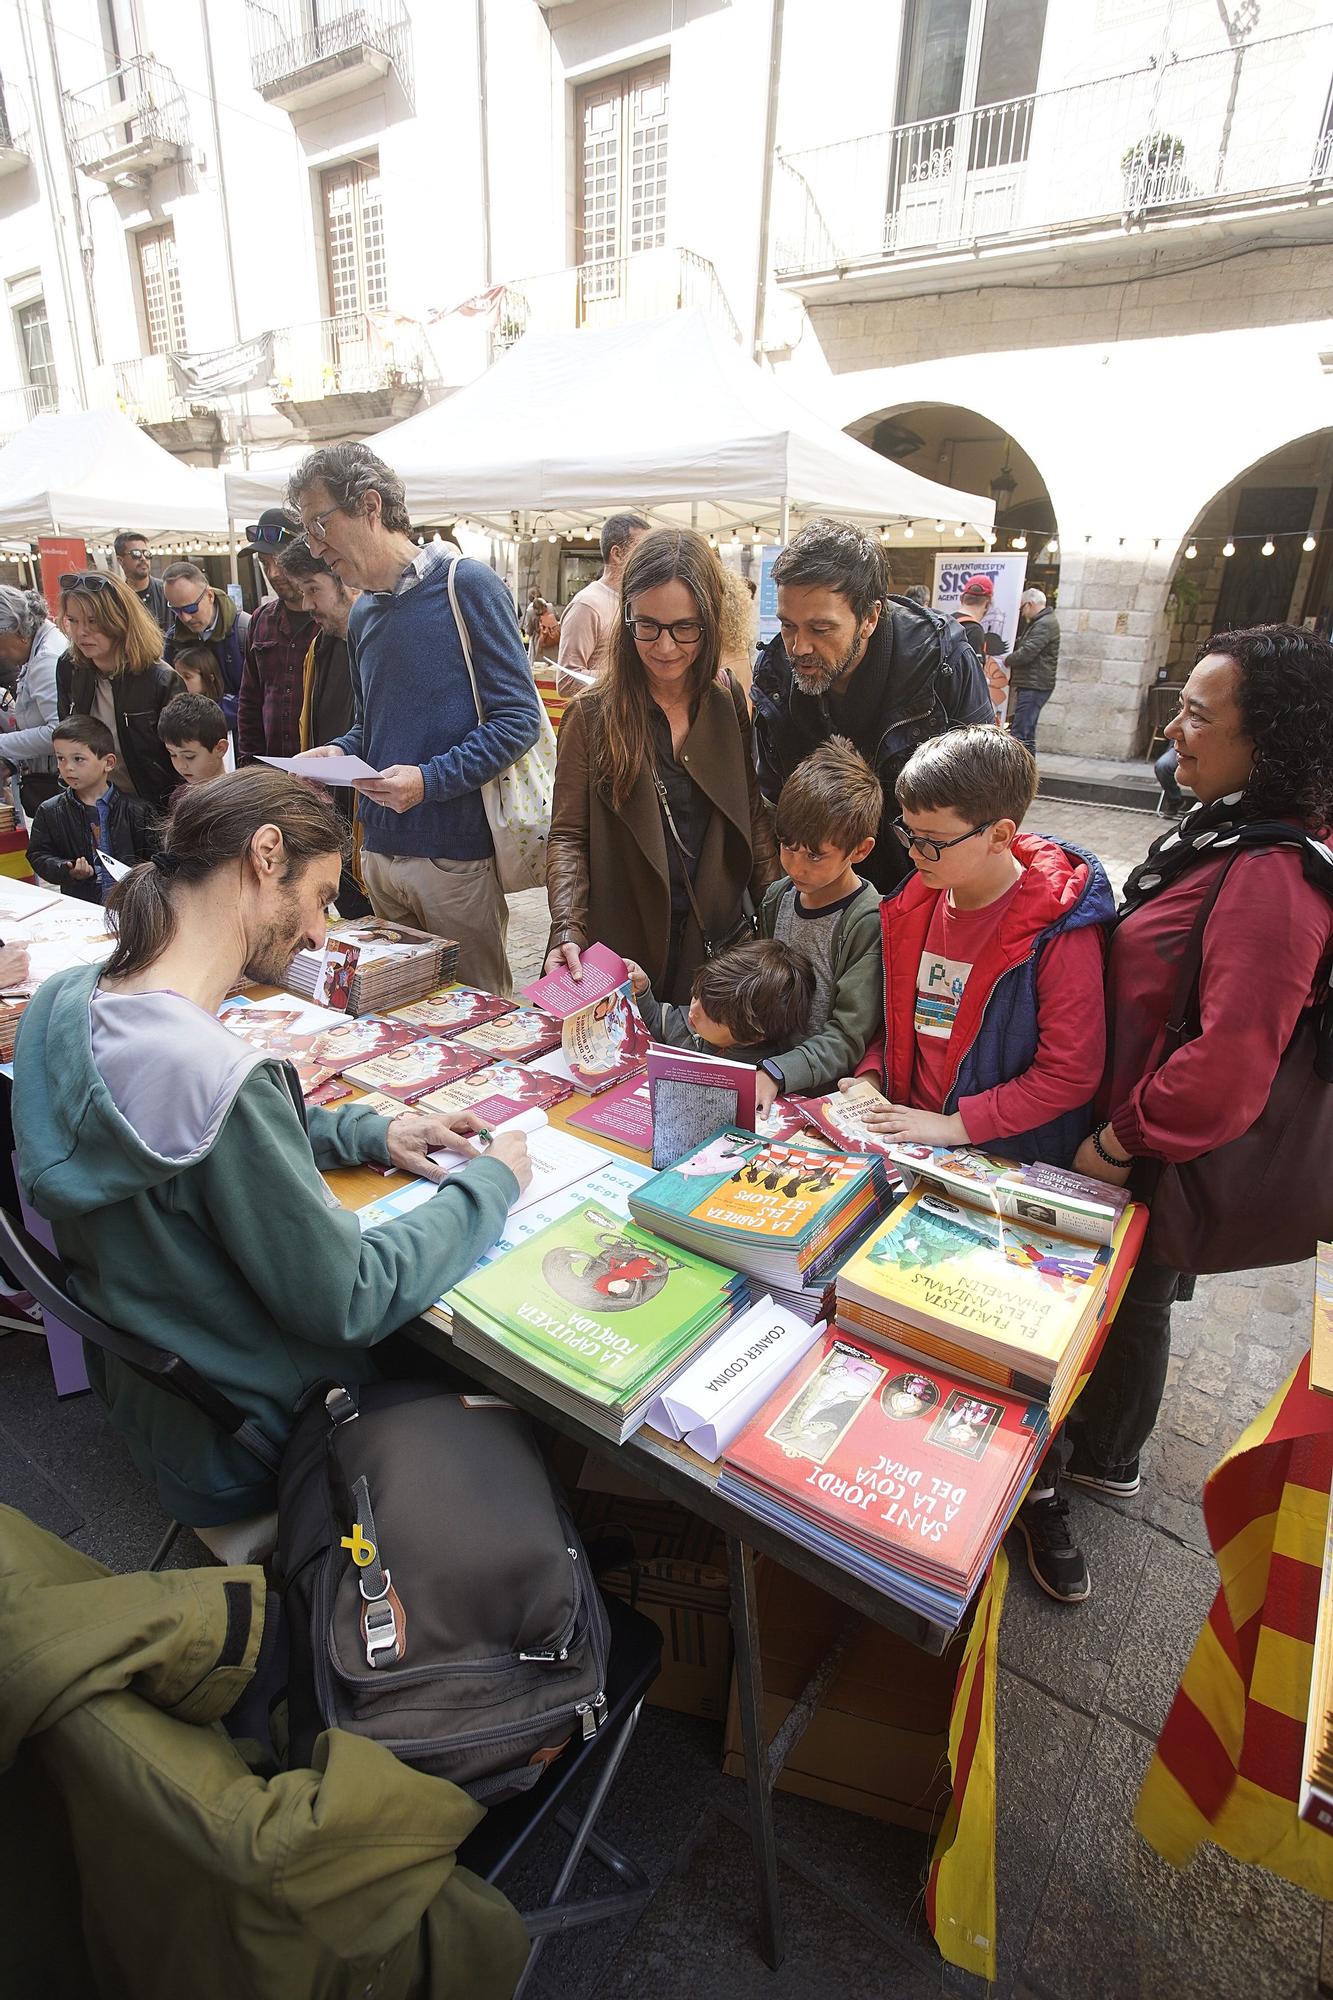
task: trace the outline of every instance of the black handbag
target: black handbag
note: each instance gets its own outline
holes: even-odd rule
[[[1130,1179],[1134,1193],[1150,1202],[1149,1253],[1180,1273],[1207,1274],[1294,1263],[1313,1257],[1317,1244],[1333,1236],[1333,1003],[1326,992],[1302,1012],[1278,1066],[1267,1100],[1257,1120],[1239,1137],[1195,1159],[1182,1162],[1139,1161]],[[1199,987],[1205,927],[1229,870],[1241,855],[1229,856],[1204,899],[1183,954],[1160,1064],[1200,1033]]]

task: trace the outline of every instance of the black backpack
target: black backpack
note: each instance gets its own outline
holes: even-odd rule
[[[433,1383],[384,1381],[352,1387],[323,1386],[305,1399],[279,1473],[277,1581],[284,1596],[290,1651],[288,1690],[289,1763],[307,1765],[319,1732],[336,1727],[373,1737],[416,1768],[452,1780],[485,1805],[529,1790],[576,1732],[590,1739],[604,1718],[609,1623],[577,1531],[556,1493],[525,1418],[499,1397],[451,1392]]]

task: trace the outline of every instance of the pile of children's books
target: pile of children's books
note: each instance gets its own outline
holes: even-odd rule
[[[1142,1244],[1147,1213],[1120,1190],[1051,1168],[1020,1166],[966,1149],[893,1148],[892,1157],[918,1184],[842,1264],[834,1283],[835,1322],[792,1380],[783,1384],[729,1450],[721,1486],[766,1518],[934,1621],[956,1625],[1089,1365]]]
[[[468,1275],[448,1297],[454,1343],[463,1351],[494,1362],[508,1379],[533,1389],[607,1439],[620,1443],[641,1424],[654,1395],[689,1356],[749,1303],[749,1289],[741,1274],[666,1245],[593,1201],[584,1201],[500,1259]]]
[[[457,942],[418,930],[372,917],[339,921],[330,927],[323,950],[303,949],[292,960],[283,979],[284,987],[308,1000],[327,1001],[352,1015],[383,1011],[422,999],[452,978],[458,958]]]
[[[826,1146],[762,1140],[738,1127],[728,1127],[645,1184],[630,1203],[634,1218],[663,1238],[703,1255],[717,1255],[776,1291],[782,1302],[812,1319],[818,1316],[824,1281],[856,1238],[882,1216],[891,1199],[890,1181],[881,1157],[840,1152]]]

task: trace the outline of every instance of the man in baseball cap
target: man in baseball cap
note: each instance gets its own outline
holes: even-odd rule
[[[246,527],[247,549],[256,559],[256,577],[263,575],[273,594],[265,597],[251,618],[238,703],[237,752],[239,765],[263,755],[292,756],[299,751],[305,660],[316,632],[313,620],[303,607],[301,584],[282,569],[275,558],[301,536],[300,519],[282,506],[265,509],[257,523]]]
[[[957,616],[969,644],[976,654],[985,674],[995,720],[999,725],[1004,722],[1008,699],[1009,675],[1003,661],[1004,647],[999,635],[985,629],[983,622],[991,607],[994,591],[992,579],[978,573],[965,580],[960,600]]]

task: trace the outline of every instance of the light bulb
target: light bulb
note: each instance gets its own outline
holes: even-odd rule
[[[941,534],[943,533],[945,524],[942,520],[937,520],[935,523],[935,531]]]
[[[955,525],[953,532],[955,537],[959,539],[964,538],[965,530],[964,524],[959,523]]]
[[[548,536],[548,543],[555,544],[558,540],[558,536],[555,532],[551,532]]]
[[[887,526],[882,525],[879,531],[879,535],[881,542],[887,544],[890,540],[890,533]]]
[[[1275,553],[1275,545],[1270,536],[1264,543],[1260,552],[1262,556],[1269,557]]]
[[[1058,541],[1053,537],[1047,544],[1045,549],[1045,553],[1048,558],[1058,553]]]
[[[1316,546],[1316,539],[1313,535],[1307,534],[1302,543],[1302,548],[1304,552],[1308,553],[1313,551]]]
[[[1026,537],[1021,534],[1014,537],[1011,544],[1012,549],[1016,551],[1025,551],[1027,547]]]
[[[1229,558],[1235,555],[1235,544],[1229,537],[1223,546],[1221,553],[1224,558]]]
[[[1197,546],[1191,541],[1186,547],[1184,551],[1184,557],[1188,560],[1194,560],[1197,556]]]
[[[910,539],[914,538],[914,525],[909,522],[903,529],[904,539]]]

